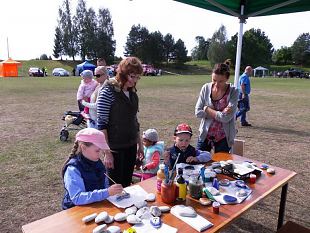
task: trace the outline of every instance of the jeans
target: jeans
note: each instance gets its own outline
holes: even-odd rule
[[[241,117],[241,123],[245,123],[247,122],[246,119],[246,111],[247,113],[250,109],[250,107],[249,96],[246,94],[243,99],[241,93],[239,94],[238,107],[239,110],[236,115],[236,120],[240,115]]]
[[[214,147],[214,153],[221,152],[229,152],[231,148],[228,146],[227,142],[226,137],[221,140],[217,142],[213,142],[208,140],[207,138],[203,141],[199,139],[198,138],[197,147],[198,150],[207,151],[211,152],[212,147]]]

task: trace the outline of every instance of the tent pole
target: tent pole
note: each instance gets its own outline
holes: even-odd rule
[[[239,19],[240,19],[239,28],[238,38],[237,45],[236,59],[235,70],[234,86],[237,87],[239,79],[240,68],[241,58],[242,45],[243,33],[243,26],[246,21],[244,17],[243,18],[244,9],[244,5],[241,5],[241,15]]]

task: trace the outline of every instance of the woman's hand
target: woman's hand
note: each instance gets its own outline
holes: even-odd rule
[[[143,145],[141,148],[140,145],[137,151],[137,157],[136,158],[141,161],[144,159],[144,154]]]
[[[112,185],[108,188],[109,197],[110,196],[111,196],[121,193],[123,190],[123,188],[121,184],[114,184]]]
[[[104,150],[104,160],[103,162],[106,168],[110,168],[113,169],[114,167],[114,159],[113,155],[110,150],[106,150],[105,152]]]
[[[232,108],[229,104],[223,111],[223,113],[228,114],[230,114],[232,112]]]

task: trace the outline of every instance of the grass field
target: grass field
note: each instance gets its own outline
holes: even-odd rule
[[[70,133],[70,140],[65,143],[59,141],[59,132],[63,123],[61,119],[63,112],[67,110],[78,110],[75,98],[80,79],[75,77],[61,78],[22,78],[0,79],[0,94],[1,104],[0,123],[1,133],[0,148],[1,181],[0,226],[1,232],[20,232],[22,225],[47,216],[60,211],[63,192],[62,180],[60,174],[61,167],[72,147],[74,135]],[[254,126],[250,128],[243,128],[238,125],[238,133],[237,137],[246,141],[246,157],[295,171],[299,174],[289,184],[288,196],[286,208],[286,220],[292,220],[310,228],[309,208],[310,209],[309,175],[310,131],[310,80],[300,79],[292,79],[252,78],[251,110],[249,114],[249,120]],[[199,121],[194,117],[194,108],[198,94],[202,85],[211,79],[206,76],[163,76],[161,77],[143,77],[138,84],[138,94],[140,98],[140,107],[139,118],[142,130],[152,127],[157,128],[161,138],[168,145],[172,145],[172,135],[175,125],[181,122],[188,122],[194,130],[192,145],[196,144]],[[223,232],[275,232],[280,195],[280,189],[262,201]]]

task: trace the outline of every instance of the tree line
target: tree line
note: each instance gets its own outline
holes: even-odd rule
[[[79,0],[74,15],[71,12],[70,0],[64,0],[62,5],[58,11],[58,24],[55,30],[53,57],[62,59],[62,56],[68,56],[75,60],[75,57],[80,56],[82,60],[89,59],[95,59],[99,57],[104,57],[109,64],[113,63],[115,59],[115,50],[116,42],[114,38],[114,31],[112,17],[108,9],[104,8],[100,8],[97,13],[91,8],[87,8],[85,0]],[[225,26],[221,25],[219,29],[215,31],[211,38],[206,39],[202,36],[196,36],[196,45],[191,52],[191,57],[187,57],[188,51],[183,41],[180,39],[175,40],[170,33],[164,35],[159,31],[151,32],[145,27],[139,24],[132,26],[127,38],[124,55],[127,56],[138,56],[144,63],[151,64],[157,64],[173,62],[178,64],[182,64],[189,60],[209,60],[212,65],[230,59],[235,65],[235,56],[237,48],[237,33],[228,40]],[[241,68],[249,64],[254,66],[276,64],[282,65],[295,63],[301,65],[310,64],[310,33],[304,33],[299,36],[291,47],[282,47],[275,51],[268,37],[262,30],[252,28],[244,33],[243,38],[241,61]]]

